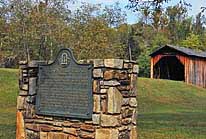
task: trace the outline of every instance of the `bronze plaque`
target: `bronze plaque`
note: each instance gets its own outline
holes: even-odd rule
[[[38,78],[38,82],[36,104],[36,113],[39,114],[44,115],[59,116],[75,118],[90,119],[92,118],[93,105],[92,90],[92,64],[78,64],[74,58],[71,51],[68,49],[61,49],[56,59],[52,64],[44,65],[39,66]]]

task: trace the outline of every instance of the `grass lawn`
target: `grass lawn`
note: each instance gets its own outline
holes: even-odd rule
[[[139,139],[206,139],[206,89],[200,88],[180,82],[169,81],[163,80],[154,80],[143,78],[139,78],[138,87],[138,94],[139,110],[138,125]],[[16,99],[18,92],[18,70],[6,69],[0,69],[0,135],[0,139],[14,139],[15,137]]]
[[[15,139],[15,133],[16,107],[16,99],[18,92],[18,70],[8,69],[0,69],[0,139]]]
[[[191,85],[187,85],[183,82],[179,82],[163,80],[154,80],[143,78],[139,78],[138,91],[139,99],[138,97],[139,108],[138,129],[139,135],[139,139],[206,139],[206,89],[196,87]]]

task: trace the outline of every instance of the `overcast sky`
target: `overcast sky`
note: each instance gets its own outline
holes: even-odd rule
[[[121,7],[125,12],[126,10],[127,18],[127,22],[130,24],[137,22],[138,16],[137,14],[126,8],[124,7],[128,4],[128,0],[77,0],[79,1],[75,4],[71,5],[72,7],[72,9],[74,9],[78,8],[81,4],[81,2],[85,2],[94,4],[98,4],[100,3],[104,5],[111,5],[115,3],[115,2],[119,2]],[[190,12],[189,10],[189,15],[191,16],[195,16],[200,10],[200,8],[204,6],[206,7],[206,0],[185,0],[192,5]],[[181,0],[170,0],[173,2],[169,2],[168,5],[173,5],[179,2]]]

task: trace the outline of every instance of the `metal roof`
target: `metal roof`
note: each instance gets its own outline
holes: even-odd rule
[[[160,50],[165,47],[168,47],[176,50],[185,54],[189,56],[193,56],[197,57],[206,58],[206,52],[198,52],[192,49],[183,47],[175,46],[167,44],[167,45],[161,47],[156,50],[152,53],[151,52],[150,56],[156,55],[154,54],[156,53]]]

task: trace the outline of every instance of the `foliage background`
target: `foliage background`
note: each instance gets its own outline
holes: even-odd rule
[[[11,56],[18,60],[52,60],[60,48],[64,47],[68,47],[72,49],[76,58],[78,59],[103,58],[119,58],[132,59],[138,61],[140,68],[140,76],[149,77],[150,67],[150,59],[149,54],[161,45],[170,44],[177,45],[194,49],[198,51],[206,51],[206,33],[205,29],[206,23],[205,13],[204,9],[194,17],[188,16],[188,10],[190,9],[191,5],[183,0],[173,6],[166,5],[169,0],[155,0],[151,1],[129,0],[127,7],[140,15],[136,24],[126,24],[126,13],[120,7],[118,3],[110,6],[103,6],[100,4],[95,4],[83,3],[81,7],[75,10],[71,10],[68,4],[76,1],[72,0],[43,0],[39,1],[29,0],[0,0],[0,59]]]

